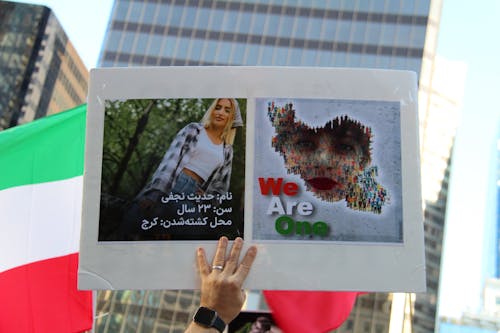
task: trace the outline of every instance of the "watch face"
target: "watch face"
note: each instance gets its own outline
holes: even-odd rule
[[[204,325],[208,327],[211,327],[213,323],[216,316],[216,312],[212,310],[205,307],[200,307],[196,313],[194,317],[194,321],[200,324]]]

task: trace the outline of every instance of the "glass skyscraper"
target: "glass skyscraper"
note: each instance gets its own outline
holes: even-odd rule
[[[500,253],[500,133],[497,133],[495,149],[491,149],[490,172],[488,176],[489,183],[487,194],[483,196],[486,198],[484,222],[484,237],[480,243],[480,255],[474,259],[479,263],[480,270],[474,270],[473,272],[477,277],[466,285],[471,288],[481,291],[475,294],[476,307],[468,297],[467,308],[462,310],[457,316],[439,313],[439,332],[444,333],[491,333],[500,331],[500,278],[499,273],[500,265],[499,261]],[[469,269],[469,265],[463,264]]]
[[[359,67],[412,70],[419,74],[419,90],[420,114],[425,117],[433,94],[431,83],[442,0],[349,0],[327,1],[299,0],[115,0],[100,56],[100,65],[104,67],[206,65],[310,66],[333,67]],[[198,294],[188,291],[156,291],[110,292],[99,293],[96,332],[132,331],[143,332],[182,332],[196,306]],[[392,294],[373,293],[359,297],[351,316],[338,332],[388,332],[391,312]],[[412,295],[411,299],[413,332],[431,332],[434,327],[439,272],[433,260],[433,275],[428,277],[431,286],[429,294]],[[426,256],[440,259],[442,235],[434,223],[426,222],[426,233],[432,234],[433,247],[427,247]]]
[[[500,134],[499,132],[497,143],[497,149],[496,186],[496,229],[495,246],[495,250],[494,254],[496,259],[494,266],[495,267],[494,276],[495,278],[500,280]],[[500,298],[497,303],[500,307]]]
[[[31,121],[49,114],[60,112],[84,103],[87,92],[88,72],[52,11],[48,7],[9,2],[0,0],[0,130],[20,124]]]
[[[409,69],[419,73],[423,55],[430,2],[426,1],[253,1],[219,1],[205,0],[171,1],[130,1],[116,0],[100,60],[101,66],[174,65],[252,65],[366,67],[402,69]]]

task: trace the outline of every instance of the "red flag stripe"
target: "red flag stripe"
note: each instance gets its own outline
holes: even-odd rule
[[[279,327],[286,333],[321,333],[330,331],[339,327],[348,317],[355,303],[358,292],[337,292],[315,291],[263,291],[265,298]]]
[[[2,293],[0,305],[0,332],[32,333],[45,332],[57,333],[80,332],[88,330],[92,327],[92,293],[88,291],[77,291],[77,282],[78,253],[68,255],[36,262],[11,269],[0,273],[0,289]]]

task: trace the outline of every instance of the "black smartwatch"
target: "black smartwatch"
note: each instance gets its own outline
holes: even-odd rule
[[[213,310],[206,307],[199,307],[195,314],[193,318],[194,322],[198,324],[207,328],[216,328],[219,332],[223,333],[226,326],[226,323],[218,316],[217,312]]]

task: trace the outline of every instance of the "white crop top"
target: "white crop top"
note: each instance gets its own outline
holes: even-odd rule
[[[223,143],[219,144],[214,144],[207,135],[205,128],[202,128],[198,141],[189,161],[184,167],[194,172],[198,175],[205,181],[206,181],[213,171],[224,163],[224,156]]]

